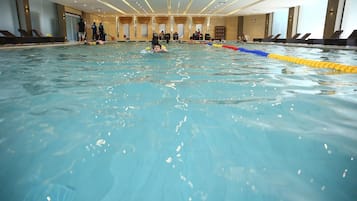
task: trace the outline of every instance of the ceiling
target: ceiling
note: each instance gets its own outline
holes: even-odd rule
[[[304,0],[50,0],[53,2],[80,10],[86,12],[101,15],[112,15],[121,16],[125,15],[146,16],[168,15],[208,16],[237,16],[269,13],[281,9],[301,5]]]

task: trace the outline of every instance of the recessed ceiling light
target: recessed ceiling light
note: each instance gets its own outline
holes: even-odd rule
[[[192,4],[193,0],[189,0],[189,2],[184,12],[182,13],[185,15],[186,15]]]
[[[149,0],[145,0],[145,2],[151,11],[151,12],[155,12],[154,11],[148,1]]]
[[[122,0],[123,4],[124,3],[132,9],[138,13],[141,13],[133,7],[130,3],[125,0]]]
[[[99,2],[103,4],[103,5],[107,5],[106,6],[111,8],[125,15],[126,15],[126,13],[118,8],[114,6],[113,5],[108,3],[101,0],[96,0]]]
[[[228,14],[228,15],[232,15],[232,14],[236,13],[241,10],[244,9],[251,7],[264,1],[266,0],[259,0],[257,1],[252,3],[245,6],[239,8],[229,13]]]
[[[216,1],[217,0],[211,0],[211,2],[205,7],[200,11],[200,15],[202,13]]]

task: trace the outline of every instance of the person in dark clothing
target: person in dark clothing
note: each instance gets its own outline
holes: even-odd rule
[[[100,22],[99,29],[99,39],[105,41],[104,28],[103,24],[101,23],[103,22]]]
[[[84,41],[86,38],[85,28],[85,24],[82,18],[80,18],[80,21],[78,23],[78,40],[80,41]]]
[[[96,40],[97,38],[97,27],[95,22],[93,22],[93,24],[91,28],[92,28],[92,34],[93,32],[92,39],[92,40]]]
[[[166,47],[161,46],[161,44],[159,44],[159,38],[158,34],[154,33],[153,32],[153,37],[151,43],[152,41],[152,52],[156,52],[154,53],[161,52],[168,52],[166,48]]]
[[[152,41],[152,48],[154,48],[154,46],[159,44],[159,36],[155,33],[153,33],[153,37],[151,43]]]

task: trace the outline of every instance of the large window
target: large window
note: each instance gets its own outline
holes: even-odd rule
[[[351,34],[354,29],[357,29],[357,14],[356,10],[357,6],[357,1],[355,0],[346,0],[344,11],[345,11],[343,17],[342,24],[342,28],[343,32],[341,36],[341,38],[346,38]]]
[[[304,1],[304,2],[300,7],[297,32],[303,34],[307,33],[311,33],[310,37],[308,38],[323,38],[324,29],[326,13],[327,8],[328,0],[317,0],[311,1],[313,0],[309,1]]]
[[[57,35],[59,34],[57,13],[56,4],[50,1],[37,1],[31,0],[33,1],[29,1],[30,5],[31,17],[32,28],[37,30],[41,32],[45,35],[49,34],[53,35]]]
[[[146,37],[148,36],[148,25],[146,24],[141,24],[141,36]]]
[[[123,24],[124,36],[125,34],[126,38],[130,38],[130,28],[129,24]]]
[[[287,33],[288,15],[289,11],[287,7],[286,9],[282,9],[274,12],[273,15],[272,32],[273,35],[280,34],[281,34],[281,38],[286,38]]]
[[[195,31],[199,31],[202,32],[202,24],[196,24],[196,28]]]
[[[165,34],[166,32],[166,24],[159,24],[159,30],[160,34],[162,30]]]
[[[178,33],[179,38],[183,38],[184,36],[184,24],[179,24],[177,25]]]
[[[65,16],[66,22],[67,40],[70,41],[77,41],[78,39],[78,30],[77,25],[79,21],[80,17],[81,16],[70,14],[71,13],[66,13],[66,18]]]

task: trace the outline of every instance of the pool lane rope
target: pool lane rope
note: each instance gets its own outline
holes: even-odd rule
[[[328,68],[337,70],[342,72],[349,73],[357,73],[357,66],[346,65],[332,62],[328,62],[313,60],[299,58],[290,56],[286,56],[277,54],[268,53],[263,51],[257,50],[251,50],[244,48],[234,46],[230,45],[220,44],[216,44],[208,43],[208,45],[218,48],[222,48],[231,49],[237,51],[253,54],[259,56],[275,59],[303,65],[316,68]]]

